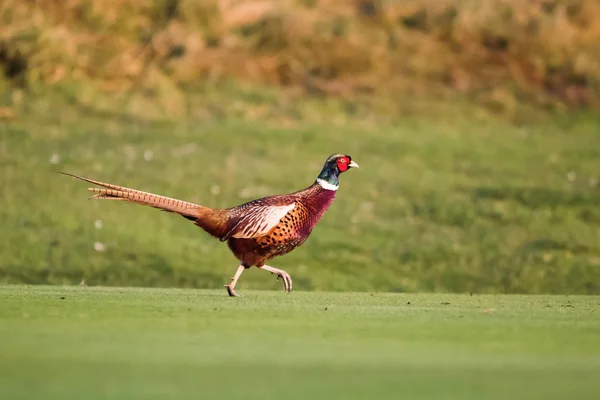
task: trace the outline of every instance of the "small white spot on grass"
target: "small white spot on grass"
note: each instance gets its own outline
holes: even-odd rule
[[[576,177],[576,173],[574,171],[570,171],[567,175],[567,179],[571,182],[575,181]]]
[[[106,246],[103,243],[99,242],[95,242],[94,245],[94,249],[99,252],[104,252],[106,250]]]
[[[102,220],[95,220],[95,221],[94,225],[96,229],[100,229],[103,227],[103,223]]]
[[[144,160],[149,161],[151,161],[153,159],[154,155],[152,150],[148,149],[146,149],[143,154],[143,156]]]
[[[54,165],[59,163],[60,161],[60,155],[57,153],[53,153],[49,158],[49,163]]]

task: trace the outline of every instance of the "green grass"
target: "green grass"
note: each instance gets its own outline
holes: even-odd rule
[[[199,100],[198,110],[214,110],[212,117],[149,122],[109,113],[95,113],[48,95],[26,100],[13,118],[0,125],[0,283],[75,284],[84,279],[91,285],[110,285],[221,288],[238,266],[226,247],[181,217],[138,206],[112,202],[88,201],[87,185],[54,172],[64,171],[215,207],[233,206],[257,197],[297,190],[312,183],[329,153],[349,152],[362,168],[345,173],[335,202],[303,247],[271,263],[290,272],[298,289],[329,291],[423,291],[537,293],[600,293],[600,149],[599,120],[589,117],[573,117],[519,127],[490,119],[466,109],[460,114],[401,118],[386,124],[362,108],[354,115],[339,102],[315,99],[286,103],[281,93],[257,90],[224,97],[190,96],[190,105]],[[240,280],[240,290],[276,288],[276,283],[260,271],[251,269]],[[263,120],[236,114],[236,110],[260,109],[275,110]],[[95,243],[101,243],[106,251],[95,251]]]
[[[325,398],[516,399],[595,399],[600,389],[600,296],[553,296],[292,292],[289,296],[281,291],[244,291],[242,298],[230,299],[223,290],[152,289],[0,285],[0,398],[11,399],[110,399],[167,398],[290,399]]]

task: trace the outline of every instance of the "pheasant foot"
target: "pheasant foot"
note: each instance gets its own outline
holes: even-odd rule
[[[227,284],[223,286],[225,286],[230,297],[239,297],[239,295],[235,292],[234,288],[231,284]]]
[[[234,289],[237,282],[242,273],[247,267],[243,264],[241,264],[238,268],[230,283],[225,285],[223,286],[225,286],[230,297],[239,297],[237,293],[236,293]]]
[[[277,279],[282,279],[284,284],[284,290],[289,293],[292,289],[292,279],[291,277],[286,271],[265,265],[264,265],[260,267],[259,268],[270,272],[277,275]]]

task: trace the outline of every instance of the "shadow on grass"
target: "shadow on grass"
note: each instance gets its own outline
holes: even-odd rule
[[[568,251],[574,254],[597,253],[597,250],[585,245],[577,244],[570,244],[562,241],[558,241],[553,239],[543,238],[538,239],[534,240],[524,243],[520,248],[520,250],[525,252],[538,251]]]

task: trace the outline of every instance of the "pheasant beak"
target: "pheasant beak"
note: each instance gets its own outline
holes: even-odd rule
[[[359,166],[356,162],[352,161],[350,161],[350,163],[348,165],[349,168],[359,168]]]

